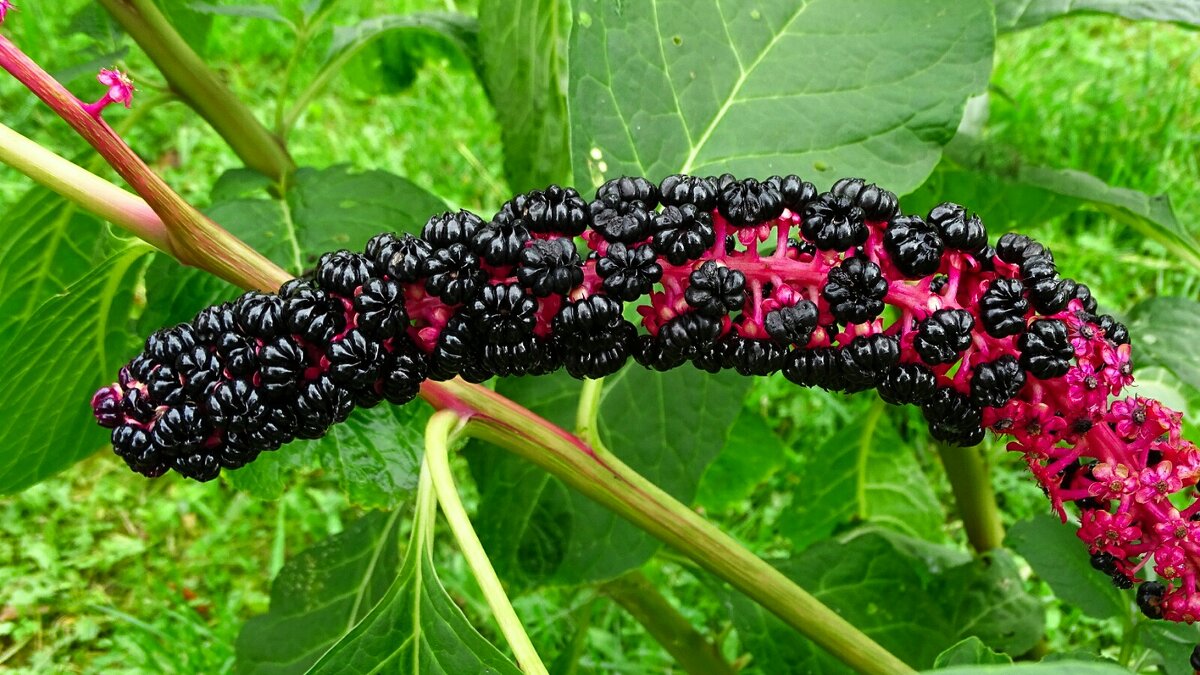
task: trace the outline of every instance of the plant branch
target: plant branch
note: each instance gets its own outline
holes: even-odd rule
[[[467,433],[505,448],[545,469],[575,489],[691,558],[700,566],[724,580],[851,667],[865,674],[910,673],[915,671],[795,583],[727,535],[608,453],[594,448],[514,402],[484,388],[453,380],[445,382],[425,382],[421,395],[434,406],[458,411],[469,418]]]
[[[619,605],[644,627],[650,634],[676,661],[683,670],[691,675],[733,675],[737,672],[723,657],[718,648],[701,633],[662,595],[646,575],[638,570],[621,576],[600,586],[599,590]]]
[[[601,445],[599,437],[598,426],[599,409],[603,391],[604,378],[590,379],[584,379],[577,407],[575,435],[582,439],[590,446],[597,447]]]
[[[982,452],[977,448],[960,448],[938,443],[938,452],[952,487],[958,510],[971,545],[977,552],[982,553],[1001,547],[1004,539],[1004,531],[990,478],[988,466]]]
[[[191,48],[151,0],[98,0],[101,4],[133,38],[163,74],[171,87],[187,104],[198,112],[226,141],[247,166],[278,181],[295,169],[295,165],[282,142],[269,131]]]
[[[109,165],[143,198],[163,222],[166,230],[165,247],[150,241],[183,263],[204,269],[236,285],[264,290],[274,290],[291,277],[252,248],[207,218],[176,193],[148,167],[145,163],[101,117],[90,114],[79,100],[6,38],[0,35],[0,65],[48,105],[98,151]]]
[[[497,621],[523,672],[532,675],[549,675],[515,611],[481,543],[472,526],[468,515],[459,497],[449,462],[449,445],[462,423],[462,418],[452,411],[445,410],[433,414],[426,427],[424,463],[431,477],[438,501],[454,536]]]

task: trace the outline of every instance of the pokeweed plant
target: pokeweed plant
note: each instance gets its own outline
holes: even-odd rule
[[[230,175],[222,192],[236,195],[201,214],[155,175],[102,116],[112,102],[129,106],[134,89],[125,72],[102,69],[103,97],[84,104],[9,40],[0,36],[0,64],[73,127],[138,194],[131,194],[3,127],[0,157],[57,193],[135,235],[144,245],[97,231],[94,267],[52,251],[38,282],[9,299],[8,388],[60,400],[78,418],[51,426],[42,401],[6,394],[2,486],[14,492],[90,453],[96,438],[82,401],[133,471],[212,481],[225,469],[234,484],[267,495],[313,460],[335,471],[358,504],[382,508],[280,573],[269,614],[249,621],[238,644],[242,672],[549,672],[507,594],[548,584],[594,586],[630,611],[687,672],[906,671],[1035,660],[1045,620],[1007,549],[979,444],[990,430],[1021,457],[1059,520],[1076,528],[1078,542],[1039,521],[1019,524],[1008,541],[1062,597],[1123,621],[1122,664],[1047,663],[1022,670],[1113,672],[1157,660],[1168,673],[1200,665],[1194,631],[1131,618],[1131,611],[1189,627],[1196,620],[1200,451],[1183,437],[1181,414],[1134,391],[1131,330],[1100,308],[1088,285],[1060,276],[1051,249],[1021,233],[990,234],[979,214],[929,194],[935,182],[949,196],[987,175],[963,108],[986,89],[995,30],[1027,26],[1055,15],[1025,3],[887,1],[729,4],[484,1],[475,23],[457,14],[388,15],[333,29],[331,52],[311,83],[268,131],[219,80],[159,7],[148,0],[100,1],[157,65],[172,91],[198,111],[254,171]],[[847,500],[817,471],[794,491],[793,556],[767,563],[689,508],[706,467],[723,451],[736,463],[743,381],[725,370],[848,394],[874,388],[884,402],[918,407],[952,484],[975,559],[921,529],[923,504],[874,517],[862,477]],[[451,209],[411,183],[382,172],[295,168],[283,140],[337,70],[367,48],[416,34],[445,42],[476,63],[504,130],[507,179],[519,193],[490,215]],[[1042,170],[987,178],[997,190],[1030,184],[1062,200],[1095,205],[1194,262],[1200,249],[1162,203],[1079,176]],[[636,575],[663,543],[715,579],[739,641],[734,661]],[[484,639],[441,586],[431,550],[439,505],[510,651]],[[816,452],[831,454],[856,443],[855,468],[904,449],[873,437],[896,433],[892,413],[876,405],[848,440],[841,433]],[[307,2],[292,20],[266,8],[192,7],[281,21],[296,31],[297,57],[336,17],[336,1]],[[448,449],[468,439],[471,474],[481,493],[475,528],[459,496]],[[2,252],[13,268],[38,245],[31,233]],[[415,504],[407,544],[398,555],[400,513],[411,493]],[[68,334],[101,344],[87,354],[64,348]],[[1195,21],[1186,9],[1134,17]],[[910,504],[924,499],[929,483],[910,478]],[[1109,580],[1074,574],[1090,565]],[[568,645],[555,668],[578,658]],[[145,308],[128,308],[142,288]]]

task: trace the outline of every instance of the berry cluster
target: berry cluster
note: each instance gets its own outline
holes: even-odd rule
[[[1067,501],[1081,509],[1080,536],[1092,550],[1094,565],[1126,588],[1150,562],[1161,580],[1142,583],[1137,602],[1149,616],[1188,621],[1200,620],[1200,501],[1180,510],[1167,497],[1200,478],[1200,452],[1180,435],[1180,415],[1149,399],[1121,394],[1132,383],[1129,338],[1123,325],[1100,313],[1087,287],[1059,276],[1050,250],[1021,234],[1004,234],[992,247],[981,220],[959,205],[943,203],[924,216],[900,214],[896,196],[860,179],[842,179],[826,193],[792,175],[759,180],[673,175],[658,183],[627,177],[610,180],[588,201],[571,189],[554,186],[515,197],[488,221],[464,211],[431,217],[420,236],[379,234],[359,253],[343,250],[324,255],[314,271],[271,294],[253,292],[150,336],[142,353],[91,401],[99,423],[112,429],[113,448],[134,470],[153,477],[171,469],[203,481],[296,438],[316,438],[359,406],[408,402],[425,379],[482,381],[497,375],[541,374],[564,368],[574,377],[602,378],[632,361],[660,371],[683,365],[759,376],[777,372],[799,385],[851,392],[874,388],[887,403],[919,405],[935,438],[961,446],[979,443],[987,429],[1012,438],[1009,449],[1020,453],[1065,522]]]

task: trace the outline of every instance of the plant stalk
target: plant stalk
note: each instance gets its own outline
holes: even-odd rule
[[[151,0],[98,0],[101,4],[137,43],[155,64],[181,99],[198,112],[226,141],[247,166],[270,177],[277,182],[295,170],[295,165],[282,142],[269,131],[191,48]]]
[[[821,602],[696,513],[629,468],[611,453],[591,448],[572,435],[504,397],[483,388],[454,380],[440,383],[427,382],[422,388],[422,396],[436,407],[455,410],[468,418],[467,434],[502,446],[551,473],[572,487],[689,557],[702,567],[727,582],[855,670],[869,674],[913,673],[912,669]]]
[[[989,469],[982,452],[977,448],[960,448],[938,443],[938,452],[950,482],[969,542],[975,551],[982,553],[1001,547],[1004,539],[1004,531],[990,478]]]
[[[101,117],[91,115],[77,98],[6,38],[0,35],[0,65],[48,105],[98,151],[109,165],[143,198],[163,222],[166,232],[166,246],[158,246],[184,264],[204,269],[237,286],[273,291],[289,279],[289,275],[255,250],[207,218],[176,193],[148,167],[145,163]]]
[[[474,576],[481,588],[491,610],[522,671],[529,675],[549,675],[514,609],[473,527],[458,494],[449,462],[449,445],[462,422],[462,418],[452,411],[444,410],[433,414],[426,427],[424,463],[431,477],[438,501],[454,536]]]
[[[735,675],[736,671],[723,657],[718,648],[701,633],[661,594],[648,577],[639,570],[621,576],[600,586],[599,590],[619,605],[644,627],[659,644],[672,656],[683,670],[690,675]]]

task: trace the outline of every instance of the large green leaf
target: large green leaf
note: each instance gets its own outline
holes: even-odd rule
[[[215,202],[207,211],[208,215],[294,274],[312,266],[322,252],[343,248],[360,249],[370,237],[382,231],[419,232],[428,217],[446,209],[444,203],[403,178],[381,171],[356,171],[343,165],[320,170],[306,168],[298,171],[284,199],[267,198],[267,183],[251,171],[237,170],[225,174],[213,189]],[[400,408],[384,405],[369,410],[357,409],[346,423],[334,427],[326,437],[317,441],[297,441],[274,453],[267,453],[245,468],[226,473],[235,485],[264,498],[277,498],[285,490],[294,471],[320,465],[337,474],[342,487],[353,502],[367,507],[392,507],[406,497],[415,484],[424,424],[431,410],[423,404],[414,403]],[[147,308],[139,323],[139,331],[146,334],[162,326],[187,321],[205,306],[237,297],[241,291],[212,276],[183,267],[165,256],[158,256],[146,272]]]
[[[934,669],[947,668],[952,666],[973,665],[1012,664],[1012,658],[1006,654],[995,652],[975,636],[971,636],[961,641],[939,654],[934,664]]]
[[[931,666],[942,652],[965,637],[976,635],[989,647],[1024,652],[1039,639],[1042,629],[1042,615],[1038,601],[1024,593],[1016,567],[1002,554],[988,561],[971,560],[943,571],[912,551],[930,546],[879,530],[864,530],[817,543],[800,554],[779,564],[781,571],[895,655],[916,668]],[[730,592],[727,599],[734,625],[761,673],[848,673],[846,667],[741,594]],[[989,606],[990,602],[1010,594],[1015,597],[1005,610]],[[951,559],[959,552],[938,547],[932,558]]]
[[[1075,535],[1073,527],[1063,524],[1055,517],[1043,514],[1017,523],[1008,532],[1006,544],[1026,559],[1038,576],[1048,583],[1057,597],[1078,607],[1091,616],[1099,618],[1117,617],[1124,621],[1129,621],[1129,611],[1132,600],[1131,594],[1123,594],[1112,586],[1108,577],[1091,567],[1086,546]]]
[[[571,168],[567,110],[567,59],[571,20],[570,2],[566,0],[484,0],[479,8],[480,40],[484,82],[497,114],[505,147],[505,171],[510,187],[519,191],[541,188],[552,183],[570,183]]]
[[[954,135],[967,97],[985,90],[990,72],[994,39],[992,9],[988,0],[833,0],[741,2],[737,0],[649,0],[633,3],[580,0],[575,8],[575,27],[571,36],[569,105],[575,182],[582,187],[606,176],[641,174],[657,179],[675,171],[763,176],[794,171],[826,184],[836,177],[860,174],[902,193],[917,187],[937,163],[941,147]]]
[[[1162,670],[1168,675],[1194,675],[1195,670],[1190,666],[1190,658],[1200,639],[1200,630],[1197,626],[1161,621],[1143,621],[1137,625],[1138,636],[1143,645],[1157,652]]]
[[[826,440],[808,456],[798,483],[792,492],[792,503],[781,516],[780,529],[798,550],[829,536],[848,523],[868,521],[907,535],[932,541],[943,540],[942,526],[945,515],[921,467],[900,437],[881,403],[876,403],[860,424],[848,425]]]
[[[1134,20],[1149,20],[1175,22],[1195,26],[1200,25],[1200,4],[1194,0],[995,0],[997,30],[1003,32],[1029,28],[1057,18],[1075,14],[1096,13],[1111,14]]]
[[[395,673],[439,675],[479,674],[484,675],[520,675],[521,671],[507,658],[475,630],[440,582],[432,557],[432,529],[436,511],[431,494],[419,499],[412,532],[402,565],[384,596],[366,616],[324,654],[307,672],[313,675],[360,675],[364,673]]]
[[[643,564],[661,544],[611,512],[567,488],[541,470],[491,446],[473,447],[468,453],[481,496],[477,526],[482,540],[505,581],[525,586],[546,582],[570,584],[611,578]],[[749,384],[746,379],[729,373],[712,375],[687,368],[657,374],[633,364],[606,380],[600,406],[599,435],[607,447],[635,470],[684,503],[693,501],[701,475],[723,446]],[[547,377],[503,380],[497,390],[567,430],[573,428],[580,384],[562,373]]]
[[[1129,675],[1130,671],[1114,663],[1109,663],[1063,660],[1046,663],[1023,663],[1011,665],[960,665],[928,672],[939,675]]]
[[[351,524],[346,530],[323,541],[289,560],[272,584],[270,609],[267,614],[251,618],[242,628],[237,641],[237,673],[245,675],[286,675],[303,673],[371,611],[391,586],[399,565],[397,532],[401,521],[399,511],[370,513]]]
[[[137,278],[133,266],[151,249],[142,245],[133,245],[120,251],[35,309],[32,316],[11,328],[0,352],[0,380],[5,384],[0,396],[0,447],[6,448],[0,457],[0,493],[11,493],[23,489],[67,467],[106,444],[105,433],[93,422],[89,400],[95,390],[113,379],[134,338],[129,331],[129,313],[132,306]]]
[[[787,447],[761,416],[743,407],[736,419],[721,452],[704,473],[697,492],[696,503],[704,508],[717,511],[734,508],[737,503],[749,497],[756,487],[764,482],[782,466],[787,456]]]
[[[1145,300],[1134,307],[1129,313],[1129,329],[1135,337],[1135,356],[1139,366],[1153,364],[1161,366],[1185,383],[1193,387],[1200,387],[1200,355],[1195,348],[1195,338],[1200,332],[1200,303],[1184,298],[1155,297]]]

